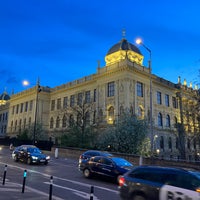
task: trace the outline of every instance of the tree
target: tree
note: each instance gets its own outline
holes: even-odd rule
[[[148,153],[150,149],[147,143],[150,144],[148,140],[147,139],[147,122],[148,121],[139,119],[135,116],[133,116],[128,112],[125,113],[119,117],[118,122],[112,126],[108,127],[103,134],[100,134],[97,145],[100,149],[110,150],[123,153],[140,154],[144,154]],[[148,148],[144,149],[144,144],[146,144]]]

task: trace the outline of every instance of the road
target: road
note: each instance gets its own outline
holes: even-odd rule
[[[14,184],[22,191],[25,169],[27,173],[25,180],[25,184],[24,193],[29,190],[36,194],[44,197],[44,199],[48,199],[50,190],[50,186],[52,186],[52,190],[53,200],[79,200],[90,199],[91,192],[91,186],[95,187],[94,188],[93,200],[119,200],[118,188],[117,184],[112,181],[104,179],[105,178],[96,177],[89,179],[84,178],[82,174],[78,169],[78,160],[65,158],[57,158],[51,157],[51,160],[48,165],[29,165],[22,163],[18,162],[14,162],[11,157],[11,152],[7,147],[3,147],[0,153],[0,180],[3,184],[3,179],[6,168],[6,176],[5,185]],[[7,187],[7,192],[12,192],[11,188]],[[7,168],[4,167],[7,165]]]

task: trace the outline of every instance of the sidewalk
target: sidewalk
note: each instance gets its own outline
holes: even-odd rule
[[[12,183],[12,182],[7,181],[6,180],[5,185],[0,184],[0,199],[7,200],[21,200],[25,199],[32,200],[37,200],[39,199],[44,200],[49,199],[49,195],[45,193],[32,189],[26,186],[23,194],[22,191],[22,185],[16,183]]]

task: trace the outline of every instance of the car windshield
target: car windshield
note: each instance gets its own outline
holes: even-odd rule
[[[41,153],[41,151],[37,148],[28,148],[28,152],[33,153]]]
[[[122,158],[119,158],[115,157],[111,159],[119,166],[133,166],[131,163],[126,160]]]
[[[190,173],[194,174],[199,180],[200,178],[200,172],[198,171],[190,171]]]

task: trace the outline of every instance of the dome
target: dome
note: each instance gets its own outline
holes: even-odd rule
[[[134,45],[130,43],[125,39],[123,38],[120,42],[112,46],[109,50],[107,54],[107,55],[111,54],[120,50],[123,50],[127,51],[129,50],[137,53],[141,55],[142,55],[139,49]]]
[[[0,95],[0,100],[2,100],[6,101],[10,99],[10,97],[5,91],[4,93]]]

